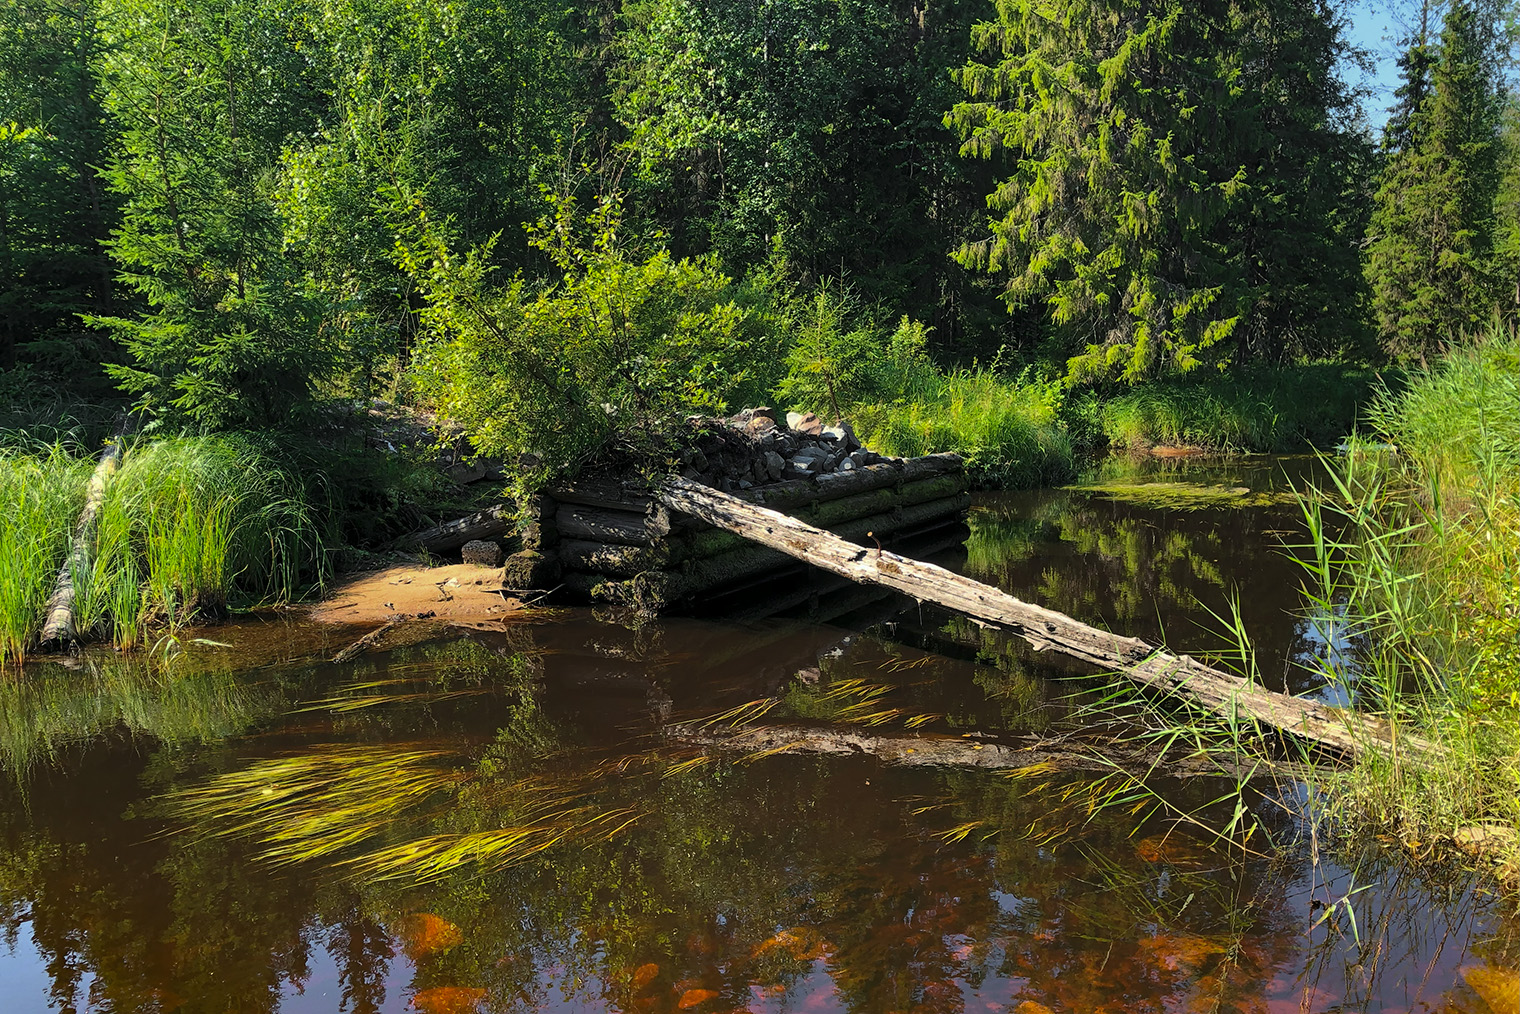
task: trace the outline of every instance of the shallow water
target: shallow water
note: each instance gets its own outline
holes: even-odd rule
[[[888,768],[868,756],[743,756],[709,759],[660,730],[774,696],[788,720],[873,715],[888,734],[922,718],[925,729],[954,735],[1068,731],[1069,669],[959,620],[914,607],[869,630],[794,621],[671,620],[631,626],[586,610],[554,611],[494,630],[417,632],[418,642],[336,665],[320,661],[360,633],[268,615],[217,628],[175,660],[91,656],[81,669],[36,666],[0,694],[0,910],[10,946],[0,948],[1,1011],[885,1011],[1493,1011],[1512,1014],[1520,928],[1479,882],[1463,877],[1423,880],[1375,849],[1316,853],[1294,815],[1295,787],[1258,786],[1239,799],[1289,851],[1276,860],[1215,844],[1205,832],[1115,807],[1088,814],[1092,775]],[[1175,511],[1044,490],[979,499],[967,548],[945,561],[1084,619],[1202,651],[1222,642],[1194,595],[1218,609],[1238,587],[1244,625],[1262,648],[1262,671],[1300,689],[1318,684],[1291,663],[1324,648],[1314,624],[1296,614],[1295,571],[1276,547],[1295,526],[1285,507]],[[1149,466],[1161,478],[1262,487],[1286,481],[1281,460]],[[1202,778],[1153,786],[1209,826],[1234,807],[1228,783]]]

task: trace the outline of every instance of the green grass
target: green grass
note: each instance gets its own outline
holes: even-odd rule
[[[848,414],[865,444],[882,454],[910,457],[950,450],[965,456],[968,467],[980,485],[1005,488],[1027,488],[1067,480],[1075,474],[1075,455],[1069,435],[1059,417],[1061,397],[1058,387],[1005,377],[987,368],[928,375],[915,384],[908,395],[890,403],[867,403],[850,407]]]
[[[1311,364],[1237,375],[1159,381],[1107,400],[1100,406],[1100,425],[1109,442],[1118,448],[1143,449],[1153,445],[1195,446],[1211,449],[1256,452],[1288,452],[1332,444],[1355,429],[1360,408],[1372,394],[1376,378],[1371,370],[1332,364]]]
[[[193,619],[222,615],[230,605],[292,599],[327,576],[327,557],[319,513],[308,503],[308,484],[282,465],[253,437],[224,435],[140,441],[128,450],[121,468],[107,488],[85,568],[73,575],[76,592],[76,628],[129,646],[141,644],[150,629],[179,627]],[[94,461],[56,446],[29,452],[0,451],[0,658],[0,665],[18,660],[37,638],[46,602],[68,549]]]
[[[170,438],[131,447],[119,474],[107,489],[89,572],[75,577],[80,590],[79,629],[110,630],[119,645],[139,644],[145,630],[153,626],[179,627],[193,618],[222,615],[230,604],[288,600],[325,577],[325,556],[318,515],[307,503],[305,482],[285,469],[252,437],[227,435]]]
[[[1381,444],[1395,444],[1397,453],[1355,442],[1334,471],[1329,489],[1307,491],[1302,500],[1311,535],[1309,549],[1310,595],[1319,608],[1343,608],[1364,643],[1356,674],[1331,673],[1349,682],[1360,704],[1437,743],[1441,749],[1431,757],[1371,757],[1327,785],[1332,816],[1349,830],[1394,833],[1414,850],[1424,852],[1476,825],[1492,824],[1510,828],[1506,860],[1520,872],[1520,581],[1520,341],[1496,330],[1479,346],[1455,352],[1433,370],[1415,374],[1402,394],[1380,393],[1367,413]]]
[[[44,609],[67,550],[92,466],[88,461],[71,457],[56,445],[39,453],[0,453],[0,557],[0,665],[19,659],[36,635],[44,619]]]

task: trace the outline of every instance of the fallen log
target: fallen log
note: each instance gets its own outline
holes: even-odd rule
[[[1268,691],[1243,679],[1137,639],[1107,632],[945,569],[874,548],[866,548],[791,518],[677,476],[659,486],[658,499],[669,507],[855,581],[884,585],[918,600],[934,603],[1016,633],[1038,650],[1053,649],[1165,692],[1180,695],[1207,709],[1232,718],[1242,718],[1315,743],[1353,759],[1367,752],[1418,754],[1434,750],[1433,745],[1406,734],[1395,736],[1373,719],[1313,701]]]
[[[126,426],[107,444],[87,486],[85,502],[76,526],[69,550],[60,568],[54,588],[45,608],[45,618],[39,637],[41,645],[65,644],[77,639],[74,608],[76,595],[73,577],[76,572],[82,572],[90,566],[90,547],[97,519],[105,498],[106,487],[119,467],[124,452]]]
[[[753,754],[869,755],[888,765],[906,767],[958,767],[1000,770],[1037,769],[1044,771],[1103,773],[1139,771],[1181,776],[1300,777],[1308,772],[1305,766],[1215,754],[1168,757],[1152,746],[1106,736],[1048,738],[1032,735],[1003,736],[997,739],[927,733],[870,731],[846,726],[814,726],[799,724],[765,724],[716,729],[677,724],[665,727],[663,734],[674,741],[729,753]]]
[[[412,546],[434,553],[445,553],[458,549],[468,542],[479,539],[491,539],[512,531],[516,523],[516,513],[508,505],[498,504],[456,520],[448,522],[414,534],[404,541]]]

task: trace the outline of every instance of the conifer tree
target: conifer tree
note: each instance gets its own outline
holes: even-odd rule
[[[96,394],[108,381],[98,367],[111,343],[78,320],[80,312],[109,313],[117,296],[112,265],[102,245],[116,221],[117,206],[96,172],[115,138],[115,122],[102,107],[95,77],[105,42],[97,0],[52,3],[41,0],[16,0],[0,6],[0,371],[19,364],[39,370],[45,381]]]
[[[1494,243],[1501,160],[1500,116],[1502,108],[1496,88],[1497,12],[1459,1],[1447,11],[1434,58],[1419,56],[1425,45],[1418,41],[1402,64],[1407,79],[1400,95],[1409,103],[1422,96],[1405,118],[1395,118],[1390,153],[1377,192],[1367,267],[1380,334],[1386,351],[1395,358],[1422,361],[1482,323],[1495,309]],[[1428,64],[1430,77],[1428,88],[1419,78]]]
[[[1005,150],[1017,159],[1017,170],[989,196],[991,236],[960,249],[965,264],[1006,276],[1009,305],[1044,302],[1071,358],[1068,367],[1075,378],[1130,380],[1246,359],[1324,350],[1329,336],[1348,329],[1359,295],[1347,239],[1359,222],[1347,220],[1337,198],[1348,191],[1358,145],[1342,124],[1350,100],[1334,69],[1343,47],[1329,8],[1312,0],[1136,4],[1112,0],[997,0],[997,20],[976,26],[973,42],[987,62],[971,62],[957,74],[969,97],[948,116],[964,137],[963,154],[987,157]]]
[[[291,132],[311,130],[318,93],[301,83],[309,68],[292,37],[296,0],[112,0],[112,47],[103,67],[107,107],[121,123],[122,136],[105,173],[122,203],[122,222],[109,245],[125,283],[142,295],[149,309],[140,317],[98,317],[129,352],[133,363],[110,370],[146,408],[210,427],[266,425],[284,419],[336,366],[337,343],[324,323],[324,308],[286,261],[273,193],[282,145]]]

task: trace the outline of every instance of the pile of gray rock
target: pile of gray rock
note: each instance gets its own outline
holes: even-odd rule
[[[693,417],[687,421],[693,429],[680,460],[684,477],[729,492],[786,480],[853,470],[890,459],[864,448],[847,422],[841,421],[829,426],[812,413],[787,413],[783,421],[771,407],[751,407],[724,419]]]

